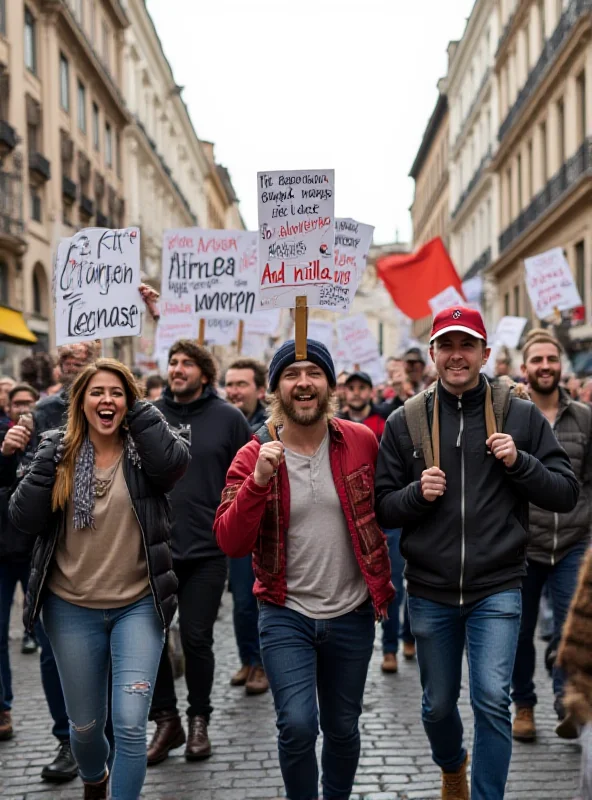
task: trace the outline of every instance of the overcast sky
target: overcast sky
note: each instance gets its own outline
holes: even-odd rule
[[[336,216],[348,216],[375,226],[375,243],[394,241],[397,230],[401,242],[411,238],[410,208],[414,182],[407,176],[437,98],[437,80],[446,73],[448,40],[460,38],[474,0],[227,0],[146,0],[178,84],[185,86],[183,94],[199,138],[214,141],[217,161],[229,169],[247,228],[257,228],[256,171],[279,169],[336,169]]]

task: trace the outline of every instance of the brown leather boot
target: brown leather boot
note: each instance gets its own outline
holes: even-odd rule
[[[108,787],[109,773],[107,772],[103,780],[98,783],[84,783],[84,800],[106,800]]]
[[[403,655],[406,660],[413,660],[416,656],[416,646],[414,642],[407,642],[403,641]]]
[[[13,728],[11,715],[11,711],[0,711],[0,741],[10,740],[13,736]]]
[[[152,766],[162,762],[168,757],[169,751],[181,746],[185,743],[186,738],[179,715],[177,713],[161,712],[155,719],[157,726],[148,748],[147,757],[147,762],[148,766]]]
[[[520,707],[516,706],[516,711],[512,729],[512,735],[513,739],[523,742],[533,742],[536,738],[536,728],[534,716],[534,708],[530,707]]]
[[[243,665],[231,678],[230,685],[235,686],[243,686],[246,684],[251,668],[247,665]]]
[[[398,669],[398,664],[397,657],[395,653],[385,653],[383,657],[381,668],[382,672],[387,673],[397,673]]]
[[[269,683],[264,670],[262,666],[258,665],[250,668],[246,684],[246,695],[257,695],[265,693],[269,688]]]
[[[208,758],[211,754],[211,744],[208,735],[208,726],[205,717],[201,716],[195,716],[189,719],[189,727],[185,758],[189,761],[196,761]]]
[[[442,777],[441,800],[470,800],[467,776],[468,754],[464,762],[458,771],[453,773],[442,772]]]

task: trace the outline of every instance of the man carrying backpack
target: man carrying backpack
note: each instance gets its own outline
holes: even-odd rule
[[[379,524],[386,528],[402,527],[401,552],[406,560],[411,630],[415,637],[423,691],[422,716],[434,760],[442,770],[442,800],[469,800],[466,771],[469,756],[463,745],[463,729],[457,703],[460,691],[463,653],[466,641],[472,704],[475,718],[475,741],[472,763],[472,800],[503,800],[511,753],[510,685],[520,627],[522,578],[525,573],[528,501],[554,512],[568,512],[576,505],[579,488],[568,458],[536,405],[512,395],[510,386],[491,387],[480,371],[490,356],[483,320],[477,311],[460,306],[442,311],[434,318],[429,350],[438,374],[438,383],[408,401],[389,418],[381,442],[376,475],[376,508]]]
[[[513,738],[520,741],[533,741],[536,737],[534,707],[537,701],[534,680],[536,654],[534,640],[541,594],[545,584],[549,587],[553,608],[554,630],[550,648],[556,650],[561,638],[562,630],[577,583],[579,568],[590,540],[590,526],[592,519],[592,409],[589,405],[572,400],[567,390],[560,386],[562,348],[559,342],[545,330],[535,328],[528,336],[523,349],[522,373],[528,380],[532,400],[549,422],[557,438],[569,456],[573,470],[580,484],[580,495],[576,507],[568,514],[550,513],[532,504],[529,514],[529,538],[527,554],[527,574],[523,582],[523,608],[518,647],[513,675],[513,699],[516,706],[516,715],[513,725]],[[553,668],[553,687],[555,698],[555,710],[560,720],[555,732],[562,738],[575,739],[580,733],[572,715],[566,715],[563,703],[564,673],[556,664]]]

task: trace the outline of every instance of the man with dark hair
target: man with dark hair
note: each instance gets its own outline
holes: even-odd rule
[[[561,385],[561,358],[563,350],[559,342],[547,330],[535,329],[528,334],[523,350],[522,374],[528,381],[531,399],[551,425],[560,444],[564,447],[580,485],[580,494],[576,507],[568,513],[556,514],[532,504],[529,509],[529,538],[527,552],[527,573],[522,585],[522,619],[512,683],[516,715],[513,725],[513,738],[519,741],[533,741],[536,737],[534,710],[537,700],[534,679],[536,656],[534,639],[542,590],[547,585],[552,599],[554,629],[549,650],[556,650],[562,635],[562,630],[577,583],[579,569],[590,540],[590,528],[592,520],[592,409],[586,404],[575,401]],[[555,731],[560,738],[575,739],[580,734],[573,717],[566,715],[563,701],[565,674],[555,664],[552,671],[556,713],[559,721]]]
[[[233,624],[241,665],[240,669],[232,676],[230,683],[234,686],[245,686],[246,694],[261,694],[268,690],[269,684],[261,661],[258,628],[258,603],[252,592],[255,579],[252,563],[252,558],[250,554],[241,558],[231,558],[229,564],[230,585],[233,597]],[[253,358],[239,358],[232,362],[226,371],[225,382],[226,398],[228,402],[240,409],[245,416],[254,434],[263,426],[267,415],[267,409],[263,402],[266,393],[267,369],[265,365]]]
[[[337,416],[341,419],[362,423],[372,430],[379,443],[386,423],[384,417],[380,415],[372,400],[373,388],[372,378],[366,373],[359,370],[350,374],[345,382],[345,402],[347,410],[338,412]]]
[[[425,375],[426,361],[419,347],[412,347],[407,350],[403,356],[406,374],[413,388],[413,391],[417,393],[425,388]]]
[[[475,722],[470,797],[474,800],[503,800],[512,750],[510,688],[519,632],[522,600],[520,589],[525,570],[529,501],[553,512],[569,512],[576,504],[580,488],[569,461],[542,414],[533,403],[513,396],[509,387],[491,387],[481,372],[490,355],[484,323],[478,311],[464,307],[451,307],[434,316],[429,351],[438,373],[438,384],[410,400],[389,417],[381,443],[376,474],[376,514],[384,528],[402,527],[401,552],[406,559],[411,629],[415,637],[423,692],[422,717],[434,760],[442,770],[441,800],[468,800],[467,753],[463,741],[463,727],[457,704],[461,685],[463,657],[466,648],[471,679],[471,700]]]
[[[270,420],[237,455],[229,471],[215,526],[217,539],[224,551],[235,558],[253,552],[257,581],[254,590],[261,602],[259,624],[263,660],[273,693],[279,733],[279,757],[287,797],[299,800],[318,798],[318,768],[315,748],[319,720],[324,736],[322,759],[323,798],[350,798],[360,751],[359,719],[367,673],[373,648],[375,619],[384,615],[394,593],[385,538],[374,518],[372,487],[378,445],[375,437],[365,426],[331,418],[336,378],[332,356],[322,343],[308,338],[306,360],[296,360],[295,340],[286,341],[276,352],[269,368],[269,387],[273,395]]]
[[[233,405],[241,410],[245,416],[253,432],[257,431],[265,421],[268,413],[264,402],[267,380],[267,369],[264,364],[252,358],[241,358],[232,362],[226,371],[225,380],[226,399]]]
[[[185,672],[188,689],[188,734],[185,755],[191,761],[206,758],[211,754],[208,726],[212,707],[210,698],[214,675],[213,631],[227,575],[227,559],[215,542],[213,523],[228,469],[236,453],[252,436],[244,414],[221,399],[216,392],[217,371],[215,361],[207,349],[189,340],[179,340],[169,350],[168,385],[161,399],[155,403],[172,427],[180,429],[189,443],[192,460],[186,473],[170,494],[173,517],[171,536],[174,568],[179,581],[179,620],[185,660]],[[178,711],[171,663],[166,645],[161,660],[152,702],[150,718],[158,724],[148,750],[148,765],[164,761],[170,750],[182,745],[186,738]]]
[[[161,376],[157,374],[154,374],[147,377],[145,383],[145,395],[146,399],[152,402],[159,400],[166,385],[166,383]]]

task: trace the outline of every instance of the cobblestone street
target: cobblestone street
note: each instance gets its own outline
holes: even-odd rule
[[[283,794],[277,758],[275,729],[271,695],[247,698],[242,690],[229,687],[230,674],[238,667],[230,614],[231,598],[227,593],[216,630],[217,675],[213,701],[215,709],[210,730],[215,753],[207,762],[186,764],[182,748],[161,765],[149,769],[142,797],[152,800],[237,800],[274,798]],[[362,727],[362,755],[357,777],[354,800],[426,800],[439,797],[439,772],[432,762],[420,719],[420,689],[416,662],[401,663],[398,675],[385,676],[381,673],[378,635],[366,691]],[[41,687],[37,656],[21,656],[19,620],[14,612],[11,644],[15,699],[13,711],[16,735],[11,741],[0,744],[0,799],[27,800],[44,797],[48,800],[72,800],[83,797],[80,780],[59,787],[40,781],[40,768],[52,758],[55,742],[50,733],[50,719]],[[541,701],[537,709],[539,736],[537,744],[515,744],[507,793],[508,800],[573,800],[576,793],[580,749],[556,739],[549,681],[540,663],[537,671]],[[462,714],[467,724],[470,718],[465,679],[463,683]],[[178,697],[186,697],[182,681],[178,683]]]

